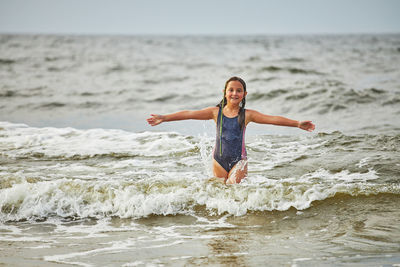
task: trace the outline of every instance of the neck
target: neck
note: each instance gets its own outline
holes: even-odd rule
[[[240,107],[239,105],[233,105],[229,103],[227,103],[224,108],[225,109],[231,111],[237,111],[241,108]]]
[[[223,114],[226,116],[231,118],[237,116],[239,113],[239,109],[240,109],[239,105],[229,105],[229,104],[225,106],[223,110]]]

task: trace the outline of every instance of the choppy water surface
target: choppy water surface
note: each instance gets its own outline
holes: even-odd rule
[[[67,265],[96,266],[179,266],[185,265],[244,266],[276,265],[299,266],[350,265],[368,266],[400,264],[400,147],[399,122],[400,71],[396,65],[400,58],[400,35],[249,37],[134,37],[2,36],[0,40],[0,262],[8,266]],[[148,127],[144,121],[148,114],[206,107],[217,103],[225,80],[233,75],[242,76],[248,83],[248,106],[266,113],[313,120],[318,126],[315,134],[302,133],[296,129],[249,125],[246,140],[249,159],[249,177],[239,185],[227,186],[211,180],[211,159],[215,130],[212,122],[186,122],[168,123],[155,128]]]

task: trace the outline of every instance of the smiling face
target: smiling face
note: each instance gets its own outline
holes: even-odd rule
[[[234,80],[236,81],[230,81],[227,85],[225,89],[225,95],[227,102],[227,104],[235,105],[239,105],[240,103],[247,94],[247,92],[245,91],[241,82]]]

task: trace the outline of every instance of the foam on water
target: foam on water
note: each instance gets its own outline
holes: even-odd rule
[[[74,218],[102,217],[117,216],[123,218],[142,218],[153,214],[160,215],[193,214],[196,206],[203,206],[212,214],[222,214],[226,213],[240,216],[252,211],[286,210],[293,207],[299,210],[309,208],[313,201],[326,199],[338,193],[348,194],[356,196],[383,193],[400,194],[399,187],[378,186],[371,183],[367,184],[363,182],[379,178],[373,170],[365,174],[357,173],[350,174],[346,171],[335,174],[330,173],[325,170],[320,170],[314,173],[307,174],[297,179],[285,179],[278,181],[264,178],[261,184],[258,179],[250,178],[241,185],[229,187],[217,184],[211,183],[206,180],[195,181],[191,179],[174,179],[156,178],[151,181],[87,181],[76,179],[60,179],[56,181],[45,181],[34,183],[24,183],[16,184],[9,188],[2,189],[0,193],[1,221],[44,218],[55,216]]]
[[[210,214],[228,214],[241,216],[251,212],[296,209],[301,210],[309,208],[314,201],[330,198],[339,193],[355,196],[384,193],[399,194],[399,185],[395,183],[386,183],[370,160],[378,155],[359,155],[350,161],[339,163],[344,167],[331,169],[321,166],[321,162],[330,167],[331,155],[326,158],[320,157],[334,150],[354,149],[361,137],[350,137],[336,134],[316,136],[315,138],[290,136],[268,137],[255,137],[248,143],[250,171],[248,178],[238,185],[227,186],[210,181],[213,138],[206,135],[195,137],[171,133],[134,133],[118,130],[97,129],[81,130],[70,128],[36,128],[25,125],[2,122],[0,126],[2,134],[0,155],[7,166],[0,169],[1,184],[0,197],[0,221],[15,221],[56,217],[67,218],[104,218],[116,216],[122,218],[140,218],[152,215],[196,214],[196,210],[205,210]],[[379,138],[367,136],[365,140],[374,144],[384,142],[383,151],[395,149],[396,138]],[[302,169],[281,166],[292,165],[305,160]],[[386,159],[380,153],[379,159]],[[320,161],[313,163],[319,157]]]
[[[172,153],[183,153],[194,148],[187,138],[175,133],[161,133],[153,132],[131,133],[120,130],[104,129],[79,130],[71,128],[54,128],[50,127],[38,128],[29,127],[22,124],[13,124],[6,122],[1,122],[0,126],[2,130],[13,134],[7,135],[2,137],[2,147],[1,152],[6,156],[12,158],[37,157],[79,159],[103,155],[119,157],[130,156],[163,156]]]

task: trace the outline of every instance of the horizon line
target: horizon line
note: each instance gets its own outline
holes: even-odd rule
[[[297,36],[301,35],[304,36],[323,35],[327,36],[348,35],[396,35],[400,34],[400,31],[375,31],[333,32],[279,32],[249,33],[164,33],[114,33],[82,32],[39,32],[7,31],[0,31],[0,35],[36,35],[73,36],[167,36],[175,36],[179,37],[190,36],[208,36],[212,37],[225,36]]]

